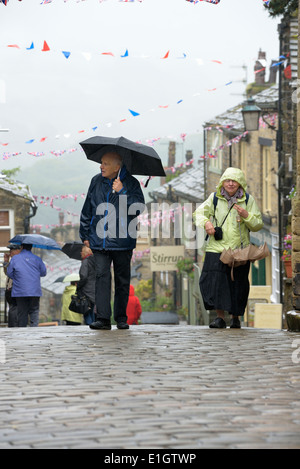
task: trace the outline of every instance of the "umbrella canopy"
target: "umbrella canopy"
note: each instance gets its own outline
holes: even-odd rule
[[[228,264],[228,266],[232,267],[231,276],[233,280],[233,268],[243,265],[247,263],[247,261],[254,262],[265,258],[271,254],[266,243],[260,246],[257,246],[250,244],[244,248],[240,248],[233,250],[230,248],[223,251],[220,257],[220,259],[224,264]]]
[[[73,242],[67,243],[66,242],[62,248],[62,251],[70,258],[78,260],[81,260],[81,254],[82,248],[84,245],[84,244],[80,242],[75,241]]]
[[[150,176],[164,176],[166,175],[160,158],[156,151],[151,147],[137,143],[123,137],[115,138],[96,136],[88,139],[80,143],[88,159],[100,163],[103,155],[109,151],[117,151],[122,158],[123,163],[130,174]]]
[[[21,245],[22,244],[28,244],[32,245],[32,247],[36,248],[52,250],[61,250],[61,247],[52,239],[48,237],[42,235],[36,234],[19,234],[21,235],[17,235],[9,241],[10,242],[8,243]]]
[[[63,282],[64,283],[75,281],[79,281],[80,279],[80,277],[78,273],[71,273],[73,274],[68,274],[68,275],[64,277]]]

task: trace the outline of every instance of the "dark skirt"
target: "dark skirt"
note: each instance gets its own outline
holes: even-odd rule
[[[220,253],[216,253],[206,252],[203,269],[201,275],[199,284],[205,307],[208,310],[223,310],[235,316],[243,316],[247,305],[249,290],[249,277],[250,262],[248,261],[245,265],[234,268],[234,282],[231,278],[231,268],[220,260]]]

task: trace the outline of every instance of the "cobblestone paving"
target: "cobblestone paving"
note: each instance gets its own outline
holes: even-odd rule
[[[300,362],[300,334],[272,330],[242,329],[211,330],[205,327],[187,326],[150,326],[131,326],[130,330],[92,331],[86,326],[72,327],[68,326],[19,329],[0,329],[0,370],[1,376],[0,399],[0,448],[108,448],[112,449],[259,448],[300,448]]]

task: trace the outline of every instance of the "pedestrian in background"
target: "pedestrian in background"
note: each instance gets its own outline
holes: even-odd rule
[[[31,252],[32,245],[26,245],[24,244],[20,253],[12,258],[7,268],[7,275],[13,280],[12,293],[12,297],[16,299],[18,314],[18,327],[27,327],[29,321],[31,327],[37,327],[39,323],[39,305],[42,294],[40,278],[46,276],[47,272],[46,266],[40,258]]]
[[[8,306],[8,327],[17,327],[18,323],[17,310],[17,306],[16,299],[11,297],[12,291],[12,287],[13,281],[11,278],[7,277],[6,287],[5,292],[5,296]],[[5,275],[7,275],[7,268],[9,264],[10,259],[11,259],[16,255],[20,253],[21,245],[11,244],[7,248],[11,251],[8,253],[4,253],[4,261],[3,266]]]
[[[210,324],[210,328],[226,328],[225,311],[232,315],[230,328],[240,328],[239,316],[243,316],[247,304],[249,292],[249,277],[250,262],[235,268],[234,281],[231,277],[231,268],[220,260],[221,253],[225,249],[235,249],[241,247],[241,242],[244,247],[250,244],[250,231],[259,231],[263,226],[262,215],[252,195],[247,194],[247,183],[243,172],[237,168],[227,168],[218,184],[216,194],[212,193],[205,202],[198,207],[193,216],[196,226],[204,227],[209,240],[206,249],[205,258],[200,280],[200,289],[206,310],[216,310],[217,318]]]
[[[81,325],[82,323],[82,315],[74,312],[69,309],[69,306],[71,302],[72,296],[76,294],[77,282],[75,281],[71,281],[70,284],[65,287],[62,297],[62,304],[61,321],[65,321],[66,325],[71,325],[69,326],[77,325]]]
[[[130,284],[130,288],[128,301],[126,313],[127,315],[127,323],[130,325],[134,324],[137,325],[140,317],[142,313],[142,309],[141,304],[139,299],[135,294],[134,286]]]

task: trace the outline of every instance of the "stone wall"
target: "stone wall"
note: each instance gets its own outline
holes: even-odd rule
[[[298,98],[297,107],[297,136],[296,169],[296,180],[297,194],[293,200],[292,213],[292,237],[293,249],[292,256],[293,278],[293,289],[292,302],[294,309],[300,311],[300,103]],[[298,54],[298,80],[300,77],[300,58]],[[298,34],[298,50],[300,50],[300,44],[299,31]],[[298,21],[300,26],[300,0],[299,3],[299,16]]]

